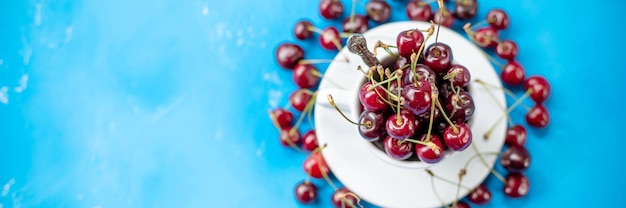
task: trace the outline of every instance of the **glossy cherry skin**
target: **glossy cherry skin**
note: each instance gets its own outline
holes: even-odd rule
[[[293,113],[292,113],[286,109],[278,108],[270,112],[271,116],[279,127],[282,129],[290,128],[292,126],[293,122],[293,117],[294,119]]]
[[[428,124],[430,121],[430,116],[431,110],[435,109],[434,110],[434,116],[433,121],[437,121],[441,118],[441,114],[440,110],[436,107],[428,110],[421,114],[419,114],[415,116],[416,118],[417,119],[423,123]],[[441,100],[440,103],[442,103]]]
[[[484,47],[496,47],[498,44],[498,40],[499,36],[498,31],[494,28],[490,26],[486,26],[488,27],[483,27],[476,30],[474,33],[473,37],[479,46]]]
[[[419,30],[415,29],[410,29],[412,30],[408,30],[400,32],[397,36],[396,43],[396,47],[397,45],[399,55],[409,58],[413,53],[417,53],[421,47],[421,46],[424,42],[424,35]],[[410,64],[410,59],[409,62]]]
[[[428,66],[429,66],[431,70],[438,74],[444,73],[449,67],[453,61],[453,57],[452,50],[449,45],[441,42],[437,42],[432,44],[427,47],[423,53],[423,58],[424,56],[423,63]]]
[[[508,128],[505,135],[505,144],[509,146],[509,147],[514,146],[524,146],[527,140],[527,132],[524,126],[520,125],[515,125],[513,126]]]
[[[456,64],[452,64],[454,65],[451,65],[447,72],[447,74],[455,74],[455,75],[452,79],[454,87],[455,86],[465,87],[469,85],[471,78],[471,76],[469,70],[465,67],[461,65]]]
[[[432,86],[436,86],[437,84],[437,78],[435,73],[427,65],[421,64],[416,64],[415,70],[413,71],[410,67],[405,69],[402,78],[403,83],[402,81],[403,86],[404,86],[415,83],[416,80],[427,80],[430,85]]]
[[[386,95],[386,93],[382,88],[381,86],[376,87],[373,89],[369,89],[369,88],[374,85],[370,82],[365,82],[360,89],[359,94],[359,98],[362,105],[367,109],[371,111],[379,112],[380,111],[386,110],[389,106],[383,99],[385,97],[380,97]]]
[[[412,156],[414,144],[410,142],[403,142],[400,140],[395,139],[389,136],[387,136],[384,141],[384,148],[386,153],[391,157],[397,160],[405,160]]]
[[[312,151],[319,147],[318,146],[317,138],[315,130],[314,131],[313,129],[306,132],[302,139],[302,148],[307,151]]]
[[[352,33],[363,33],[367,31],[369,27],[368,23],[368,19],[365,15],[355,14],[352,19],[352,21],[351,22],[351,17],[346,17],[343,22],[342,24],[342,28],[343,32]]]
[[[501,30],[505,29],[509,26],[510,22],[509,18],[507,14],[507,13],[500,9],[492,9],[487,13],[486,20],[490,25],[496,29]]]
[[[309,204],[316,200],[317,196],[317,188],[314,184],[309,181],[304,181],[306,182],[302,182],[297,185],[296,186],[294,190],[296,198],[299,202],[305,204]]]
[[[398,57],[395,62],[395,69],[399,69],[404,67],[405,75],[408,68],[409,68],[410,62],[409,58],[402,56],[398,56]]]
[[[517,86],[523,83],[524,81],[525,75],[525,71],[522,65],[518,62],[514,60],[510,61],[508,61],[503,67],[500,73],[500,77],[504,83],[510,86]]]
[[[478,4],[477,0],[463,0],[459,1],[455,1],[455,7],[454,16],[459,19],[462,20],[467,20],[472,18],[476,15],[478,8]]]
[[[476,204],[481,205],[487,204],[491,200],[492,196],[492,194],[489,190],[484,184],[480,184],[479,186],[474,189],[469,193],[468,198],[471,202]]]
[[[359,123],[366,125],[359,125],[358,127],[360,135],[365,139],[369,141],[376,141],[384,138],[385,134],[385,124],[386,120],[382,112],[376,112],[365,110],[360,115]]]
[[[387,22],[387,21],[390,17],[391,12],[391,8],[389,4],[386,1],[382,0],[370,0],[366,5],[367,16],[372,20],[376,22],[381,23]]]
[[[531,162],[531,158],[530,154],[525,147],[521,146],[511,146],[504,152],[500,158],[500,163],[504,168],[510,172],[522,172],[526,170],[530,166]]]
[[[302,20],[297,22],[294,28],[294,34],[296,38],[300,40],[304,40],[309,38],[313,35],[313,31],[311,29],[313,26],[311,22],[307,20]]]
[[[326,19],[334,19],[338,18],[342,16],[344,11],[344,7],[341,1],[339,0],[321,0],[319,6],[320,15]]]
[[[497,45],[496,50],[496,55],[503,59],[511,61],[512,60],[518,55],[519,51],[518,47],[516,43],[510,40],[503,40]]]
[[[301,138],[301,134],[300,133],[297,129],[291,130],[293,128],[290,128],[286,129],[282,129],[280,132],[280,142],[283,146],[287,147],[291,147],[292,145],[296,145],[300,142]],[[290,143],[291,141],[291,145]]]
[[[306,107],[306,106],[310,101],[312,97],[312,95],[308,93],[305,89],[300,89],[295,91],[291,94],[289,99],[291,104],[294,109],[300,112],[303,112]]]
[[[404,102],[404,108],[410,111],[415,115],[421,114],[429,110],[432,105],[432,94],[431,85],[425,80],[418,80],[418,84],[410,84],[405,86],[402,90],[402,98]]]
[[[524,196],[529,192],[530,184],[528,178],[522,173],[509,173],[506,177],[506,182],[504,185],[503,191],[506,196],[513,198],[518,198]]]
[[[343,187],[338,189],[332,194],[331,198],[331,202],[335,208],[345,208],[358,207],[356,195],[346,188],[344,187]]]
[[[341,38],[338,31],[335,27],[330,26],[323,30],[319,39],[321,47],[327,50],[337,50],[341,43]]]
[[[283,43],[277,47],[275,54],[278,64],[282,67],[286,69],[293,69],[297,62],[304,58],[304,53],[303,49],[299,46],[295,44],[291,43]]]
[[[317,76],[313,73],[319,73],[316,67],[312,65],[308,64],[298,64],[293,68],[292,78],[294,82],[298,87],[303,88],[312,88],[316,86],[320,79],[321,78]]]
[[[455,125],[458,131],[456,133],[451,126],[446,127],[443,133],[443,138],[444,142],[449,149],[453,151],[462,151],[466,149],[471,144],[472,140],[472,133],[470,128],[467,124],[463,122],[453,124]]]
[[[401,109],[400,114],[393,114],[387,118],[385,125],[387,134],[392,137],[396,139],[401,140],[408,138],[414,135],[415,131],[419,128],[420,123],[414,117],[412,113],[405,109]],[[398,123],[398,115],[400,119]]]
[[[525,117],[528,124],[531,126],[539,128],[544,128],[549,124],[550,116],[548,110],[543,105],[539,104],[537,104],[529,110]]]
[[[431,20],[432,16],[432,8],[430,4],[426,3],[421,0],[412,0],[407,4],[406,8],[406,12],[408,19],[412,20],[423,21],[427,21]]]
[[[446,99],[445,104],[447,114],[452,114],[450,118],[451,120],[456,121],[462,122],[467,121],[472,117],[475,110],[474,102],[472,96],[468,92],[464,91],[460,91],[458,95],[452,94]],[[454,114],[451,113],[454,112]]]
[[[454,17],[450,11],[446,8],[442,9],[437,10],[433,16],[433,20],[435,24],[440,24],[445,27],[451,28],[454,23]]]
[[[549,83],[544,77],[536,75],[535,75],[528,77],[524,83],[524,88],[527,90],[532,89],[532,91],[530,95],[530,98],[539,104],[544,102],[549,96],[551,92],[551,88]]]
[[[303,164],[303,168],[306,173],[310,176],[314,178],[318,178],[319,179],[324,177],[324,175],[328,175],[330,174],[330,170],[322,155],[319,151],[310,154],[305,160]]]
[[[443,143],[440,137],[436,134],[431,134],[430,139],[430,141],[434,143],[438,148],[439,149],[432,149],[431,147],[420,144],[415,144],[415,153],[419,159],[423,162],[431,164],[437,163],[443,159],[445,155]],[[421,141],[426,141],[427,134],[423,134],[419,139]]]

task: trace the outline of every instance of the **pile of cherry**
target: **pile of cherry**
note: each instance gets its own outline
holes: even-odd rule
[[[409,28],[400,34],[395,46],[381,44],[386,51],[397,58],[392,66],[374,65],[368,70],[362,70],[367,78],[361,89],[359,96],[364,109],[357,124],[363,138],[372,141],[392,157],[401,160],[419,160],[429,163],[436,163],[442,159],[445,150],[460,151],[468,147],[472,140],[471,130],[467,124],[474,112],[473,100],[466,87],[470,81],[470,70],[453,62],[452,51],[444,40],[425,47],[425,43],[432,31],[421,31],[414,28]],[[289,107],[270,110],[270,116],[273,123],[280,132],[280,143],[304,153],[310,152],[302,167],[309,177],[297,184],[294,191],[297,200],[302,203],[313,203],[317,198],[317,186],[310,178],[324,179],[335,191],[330,198],[335,207],[360,207],[360,198],[346,188],[337,188],[329,178],[331,173],[321,153],[325,145],[318,145],[314,128],[301,135],[298,129],[305,117],[310,117],[313,112],[313,104],[317,95],[315,89],[323,75],[315,66],[326,62],[316,59],[304,59],[305,52],[297,43],[285,42],[276,47],[275,56],[280,67],[293,71],[293,80],[299,89],[291,93],[288,106],[301,113],[297,120]],[[550,117],[547,109],[543,104],[551,93],[550,85],[544,77],[537,75],[526,77],[524,67],[516,60],[519,50],[514,40],[500,40],[499,32],[509,27],[510,21],[507,13],[499,9],[490,9],[484,20],[474,25],[467,23],[463,28],[473,42],[485,49],[485,54],[500,70],[500,78],[507,87],[515,90],[523,86],[524,94],[518,98],[511,90],[475,80],[484,87],[503,91],[517,101],[502,111],[507,114],[520,105],[527,109],[526,122],[531,127],[544,128],[548,125]],[[341,32],[331,25],[323,30],[314,27],[310,21],[302,20],[297,22],[293,30],[295,37],[301,41],[318,35],[320,47],[329,50],[340,50],[346,37],[351,34],[368,31],[371,22],[382,23],[388,22],[392,9],[385,0],[370,0],[364,5],[365,15],[355,14],[355,0],[350,15],[344,18]],[[530,183],[524,172],[530,165],[530,154],[525,147],[527,135],[524,125],[514,124],[509,117],[509,127],[506,132],[505,144],[509,147],[499,155],[499,164],[508,171],[505,177],[492,169],[492,173],[503,182],[503,193],[512,198],[524,197],[529,191]],[[452,27],[455,21],[465,21],[476,16],[478,5],[477,0],[459,0],[446,3],[454,5],[454,11],[450,11],[442,1],[412,0],[406,3],[406,14],[409,20],[431,21],[438,26]],[[319,13],[326,19],[336,19],[344,17],[344,4],[339,0],[320,0]],[[466,199],[476,204],[487,204],[491,198],[491,192],[484,183],[472,189]],[[470,207],[465,201],[455,201],[453,207]],[[521,103],[528,97],[536,104],[532,108]],[[397,47],[397,54],[387,49]],[[490,53],[496,55],[499,59],[491,57]],[[489,139],[489,131],[483,137]],[[499,64],[502,59],[507,64]]]

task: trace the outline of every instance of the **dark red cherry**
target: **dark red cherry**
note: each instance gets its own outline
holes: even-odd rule
[[[299,46],[295,44],[291,43],[283,43],[277,47],[275,54],[278,64],[282,67],[286,69],[293,69],[297,62],[304,58],[304,53],[303,49]]]
[[[387,136],[384,141],[384,148],[386,153],[391,157],[398,160],[405,160],[412,156],[413,152],[413,148],[414,144],[410,142],[404,142],[400,140],[395,139],[389,136]]]
[[[278,108],[270,112],[270,118],[271,116],[274,123],[275,121],[277,125],[282,129],[290,128],[292,125],[294,116],[291,112],[285,109],[282,108]]]
[[[539,104],[542,103],[549,97],[551,90],[550,84],[548,82],[544,77],[536,75],[535,75],[528,77],[528,78],[524,83],[524,88],[527,90],[532,89],[532,91],[530,95],[530,98]]]
[[[500,158],[500,163],[504,168],[510,172],[521,172],[525,170],[530,166],[531,160],[530,154],[525,147],[521,146],[511,146],[504,152]]]
[[[406,12],[408,19],[412,20],[423,21],[428,21],[432,19],[432,9],[429,3],[424,2],[421,0],[412,0],[407,4],[406,8]]]
[[[452,64],[454,65],[451,65],[447,72],[447,74],[453,75],[452,78],[451,77],[454,86],[465,87],[469,85],[471,78],[471,76],[469,70],[465,67],[461,65],[456,64]]]
[[[477,0],[462,0],[458,1],[455,1],[455,9],[454,16],[457,18],[461,20],[467,20],[472,18],[476,15],[478,7],[478,3]]]
[[[368,89],[372,86],[373,86],[371,82],[365,82],[360,89],[359,93],[359,97],[360,101],[364,106],[367,109],[371,111],[376,111],[374,112],[382,111],[388,108],[390,106],[382,99],[385,98],[380,96],[386,96],[386,92],[382,89],[382,86],[375,87],[374,89]]]
[[[524,196],[529,192],[529,188],[530,186],[528,178],[522,173],[509,173],[506,177],[506,182],[503,189],[504,194],[509,197],[514,198],[518,198]]]
[[[305,204],[309,204],[313,202],[317,197],[317,188],[314,184],[309,181],[305,181],[296,185],[295,189],[294,190],[296,198],[299,202]]]
[[[325,18],[326,19],[334,19],[338,18],[342,16],[344,11],[344,7],[341,1],[339,0],[321,0],[320,2],[319,9],[321,16]]]
[[[476,204],[481,205],[487,204],[491,200],[492,196],[492,194],[489,190],[484,184],[480,184],[479,186],[474,189],[469,193],[468,198],[471,202]]]
[[[440,110],[437,107],[433,108],[424,112],[424,113],[416,115],[415,118],[424,123],[429,123],[430,121],[430,114],[433,109],[434,109],[434,116],[433,121],[437,121],[441,118],[441,114]],[[440,103],[442,103],[441,100]]]
[[[391,12],[391,8],[389,4],[384,0],[370,0],[366,5],[367,16],[371,19],[376,22],[381,23],[387,22],[387,21],[390,17]]]
[[[432,92],[430,83],[425,80],[418,80],[417,84],[410,84],[403,87],[402,92],[402,97],[404,104],[404,108],[410,111],[415,115],[421,114],[429,110],[432,104],[431,93]]]
[[[324,49],[331,50],[338,50],[338,47],[341,47],[341,39],[340,35],[338,31],[335,27],[330,26],[325,29],[322,32],[320,36],[320,44]]]
[[[506,132],[505,142],[509,147],[514,146],[524,146],[527,140],[527,132],[524,126],[520,125],[514,125],[516,126],[509,127]]]
[[[368,19],[365,15],[355,14],[352,18],[350,17],[346,17],[343,22],[342,24],[342,28],[343,32],[352,33],[363,33],[367,31],[369,27],[368,23]]]
[[[416,80],[427,80],[428,82],[431,86],[436,85],[437,85],[437,79],[436,75],[427,65],[421,64],[416,64],[415,70],[411,69],[410,67],[405,69],[402,77],[403,85],[404,86],[415,83]]]
[[[351,191],[344,187],[343,187],[339,189],[338,189],[332,194],[331,198],[331,202],[335,208],[347,208],[358,207],[358,201],[355,194],[351,192]]]
[[[454,23],[454,17],[450,11],[446,8],[442,9],[437,10],[433,16],[433,20],[435,23],[436,24],[442,24],[440,25],[446,27],[451,28]]]
[[[414,117],[412,113],[405,109],[401,109],[400,114],[393,114],[387,118],[385,125],[387,134],[392,137],[396,139],[401,140],[408,138],[414,135],[415,131],[419,128],[420,123]]]
[[[452,94],[446,99],[445,103],[446,111],[450,115],[450,119],[454,121],[464,122],[469,120],[472,116],[475,110],[474,102],[472,96],[466,91],[461,90],[458,95]]]
[[[296,38],[300,40],[304,40],[310,38],[313,34],[313,26],[311,22],[307,20],[302,20],[297,22],[294,28],[294,34]]]
[[[301,138],[301,134],[300,133],[297,129],[289,128],[287,129],[282,129],[280,132],[280,142],[283,146],[287,147],[291,147],[293,145],[297,145],[299,142]]]
[[[431,134],[430,139],[430,141],[434,143],[437,147],[437,149],[434,149],[429,146],[424,145],[420,144],[415,144],[415,153],[420,160],[426,163],[428,163],[432,164],[437,163],[443,159],[445,155],[443,143],[440,137],[436,134]],[[426,141],[427,134],[423,134],[419,139],[421,141]]]
[[[311,88],[316,86],[320,79],[320,77],[315,75],[317,74],[315,73],[319,74],[319,72],[315,66],[308,64],[298,64],[293,68],[292,78],[295,84],[301,88]]]
[[[506,63],[503,67],[500,74],[500,77],[504,83],[510,86],[517,86],[523,83],[525,75],[525,71],[522,65],[518,62],[514,60],[511,60]]]
[[[415,29],[410,29],[412,30],[408,30],[400,32],[397,36],[396,43],[396,47],[397,45],[399,55],[406,57],[410,57],[412,53],[418,53],[419,49],[420,51],[421,46],[424,42],[424,35],[419,30]]]
[[[314,178],[323,178],[325,174],[326,175],[328,176],[330,174],[330,170],[322,155],[319,151],[309,154],[309,155],[305,160],[303,164],[303,168],[308,175]]]
[[[453,60],[453,56],[451,48],[446,44],[441,42],[437,42],[430,45],[426,48],[423,54],[424,58],[423,63],[428,66],[429,66],[431,70],[438,74],[444,73],[448,69],[451,64]]]
[[[457,132],[450,126],[446,127],[443,133],[443,138],[444,142],[449,149],[453,151],[461,151],[466,149],[471,144],[472,140],[472,133],[470,128],[467,124],[463,122],[453,124],[455,125]]]
[[[359,126],[359,132],[361,136],[365,139],[369,141],[375,141],[384,138],[385,129],[385,124],[386,120],[382,112],[376,112],[365,110],[360,115],[359,123],[364,124]]]
[[[509,25],[509,18],[507,14],[507,13],[500,9],[492,9],[487,13],[486,20],[490,25],[496,29],[501,30],[506,29]]]
[[[536,105],[530,109],[526,115],[526,120],[528,124],[534,127],[541,128],[545,128],[549,123],[550,118],[548,110],[542,104],[538,104]]]
[[[294,109],[300,112],[303,112],[310,101],[312,97],[308,90],[304,89],[300,89],[295,91],[291,94],[289,99],[291,104]]]
[[[445,81],[440,84],[439,83],[438,89],[439,95],[441,100],[445,101],[446,100],[452,95],[455,93],[452,89],[452,88],[449,82],[445,82]],[[461,90],[463,89],[459,87],[461,86],[455,86],[455,90],[457,89]]]
[[[318,146],[317,138],[315,130],[314,131],[313,129],[306,132],[302,140],[302,147],[304,150],[311,151],[312,151],[319,147]]]
[[[518,47],[516,43],[510,40],[503,40],[497,45],[496,50],[496,55],[502,58],[510,61],[514,59],[518,54]]]
[[[490,26],[486,26],[488,27],[483,27],[476,30],[474,33],[473,37],[477,44],[482,47],[496,47],[498,44],[499,34],[498,36],[498,31],[494,28]]]

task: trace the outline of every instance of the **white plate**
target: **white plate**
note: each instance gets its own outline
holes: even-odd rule
[[[352,54],[344,47],[329,66],[321,83],[315,105],[315,124],[319,144],[328,144],[322,153],[333,173],[345,186],[366,201],[384,207],[436,207],[453,202],[456,198],[457,186],[435,178],[435,189],[431,185],[431,179],[422,166],[402,165],[402,161],[389,160],[378,156],[370,143],[361,138],[357,131],[357,127],[343,119],[333,108],[328,105],[327,96],[330,92],[341,109],[353,117],[359,117],[351,114],[351,107],[357,98],[354,88],[363,76],[357,69],[358,65],[368,69],[359,56]],[[506,117],[497,125],[489,140],[483,140],[483,134],[503,113],[502,106],[506,106],[504,95],[501,90],[492,90],[495,99],[489,95],[486,89],[472,81],[479,79],[497,86],[502,86],[498,76],[489,62],[483,55],[478,47],[459,34],[447,28],[441,27],[439,41],[448,44],[452,48],[454,61],[467,67],[471,71],[472,82],[470,86],[476,109],[474,114],[473,135],[473,144],[481,152],[499,152],[503,146],[506,123]],[[371,51],[376,39],[395,46],[396,35],[400,32],[411,28],[427,29],[430,23],[411,21],[384,24],[370,30],[363,34],[368,41],[368,47]],[[439,163],[428,168],[437,175],[457,182],[459,172],[476,152],[472,146],[463,151],[453,154]],[[470,161],[462,183],[466,187],[476,187],[488,176],[489,170],[477,159]],[[488,165],[492,168],[497,157],[485,155]],[[379,48],[378,59],[383,60],[388,54]],[[458,197],[462,198],[469,192],[461,187]],[[428,41],[427,46],[435,41],[434,35]],[[440,201],[434,191],[441,197]],[[344,61],[347,57],[349,62]]]

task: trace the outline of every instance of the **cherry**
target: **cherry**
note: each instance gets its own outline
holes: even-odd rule
[[[373,89],[369,89],[369,88],[374,85],[370,82],[365,82],[360,89],[359,94],[359,98],[361,102],[365,107],[367,109],[373,111],[382,111],[388,108],[390,106],[378,95],[385,96],[386,92],[382,89],[382,86],[378,86]]]
[[[550,85],[547,80],[543,77],[542,76],[534,75],[535,76],[528,77],[528,78],[524,83],[524,88],[527,90],[532,89],[532,91],[530,95],[530,98],[539,104],[543,103],[549,96],[551,91],[551,89]]]
[[[342,24],[342,28],[343,32],[352,33],[363,33],[367,31],[369,27],[368,23],[368,19],[367,17],[363,15],[356,14],[352,16],[345,18]]]
[[[404,86],[415,83],[415,80],[427,80],[427,81],[430,85],[431,86],[436,86],[437,84],[437,79],[436,75],[427,65],[421,64],[416,64],[415,66],[415,70],[410,69],[404,70],[404,72],[402,78],[403,83],[402,81],[403,86]],[[400,57],[397,59],[400,60]]]
[[[303,112],[310,101],[312,97],[312,95],[309,90],[303,89],[298,89],[291,94],[289,100],[294,109],[300,112]]]
[[[340,34],[336,28],[332,26],[330,26],[325,29],[322,32],[320,36],[320,44],[324,49],[331,50],[338,50],[339,47],[340,49],[341,39]]]
[[[444,152],[444,147],[440,137],[436,134],[431,134],[430,137],[430,141],[434,143],[438,148],[439,149],[434,150],[430,147],[425,145],[419,144],[415,144],[415,153],[420,160],[426,163],[434,164],[440,161],[444,158],[445,153]],[[427,135],[428,134],[424,134],[418,139],[421,141],[426,141]]]
[[[500,9],[493,9],[488,12],[486,16],[486,20],[490,25],[496,29],[501,30],[506,29],[509,25],[509,18],[506,12]]]
[[[278,108],[270,112],[270,116],[274,122],[278,125],[280,129],[284,129],[289,128],[292,126],[294,116],[291,112],[285,109],[281,108]]]
[[[319,7],[320,15],[326,19],[334,19],[338,18],[342,16],[344,11],[344,7],[341,1],[339,0],[321,0]]]
[[[412,20],[423,21],[428,21],[432,19],[432,10],[431,5],[421,0],[412,0],[407,4],[406,8],[406,12],[408,19]]]
[[[303,164],[303,167],[306,173],[311,177],[321,179],[319,178],[324,178],[324,175],[328,175],[330,172],[330,168],[329,170],[328,166],[323,157],[319,151],[314,151],[306,158]]]
[[[294,190],[296,198],[299,202],[305,204],[309,204],[313,202],[317,197],[317,188],[314,184],[309,181],[305,181],[296,185],[295,189]]]
[[[370,0],[366,5],[365,7],[367,12],[367,16],[374,21],[379,23],[383,23],[387,21],[390,17],[391,9],[390,5],[385,1],[383,0]]]
[[[549,122],[550,118],[548,110],[542,104],[538,104],[536,105],[530,109],[526,115],[526,120],[528,124],[534,127],[541,128],[543,128],[547,126]]]
[[[465,91],[461,91],[457,94],[451,94],[446,100],[445,104],[446,110],[452,114],[450,117],[451,120],[456,121],[462,122],[467,121],[471,118],[475,110],[475,107],[472,96],[467,92]]]
[[[410,61],[408,57],[400,56],[399,55],[395,62],[395,69],[399,69],[410,64]],[[404,73],[403,76],[407,74],[408,73]]]
[[[466,123],[462,122],[457,122],[453,126],[449,126],[445,128],[443,134],[443,138],[444,142],[449,149],[453,151],[461,151],[466,149],[471,144],[472,140],[472,133],[470,127]]]
[[[478,29],[473,33],[473,37],[477,44],[482,47],[496,47],[498,44],[498,37],[499,39],[498,31],[494,28],[489,26],[487,27],[483,27]]]
[[[412,30],[408,30],[400,32],[397,37],[396,42],[398,50],[399,55],[406,57],[410,57],[412,53],[418,53],[419,49],[420,51],[421,46],[424,42],[424,35],[419,30],[415,29],[410,29]]]
[[[307,131],[303,137],[302,142],[302,147],[304,150],[311,151],[312,151],[319,147],[318,146],[317,138],[315,130],[312,129],[312,130]]]
[[[384,123],[386,121],[384,116],[382,112],[376,112],[365,110],[361,113],[359,123],[366,125],[359,125],[359,132],[361,136],[365,139],[369,141],[376,141],[382,139],[385,131],[383,129],[385,128]]]
[[[296,129],[290,128],[288,129],[282,129],[280,132],[280,142],[283,146],[287,147],[291,147],[293,145],[298,144],[301,138],[301,136],[298,130]],[[291,141],[291,145],[290,143]]]
[[[509,127],[506,132],[505,142],[509,147],[514,146],[524,146],[526,142],[527,138],[527,133],[525,128],[521,125],[514,125],[516,126]]]
[[[413,136],[416,130],[419,129],[420,122],[415,119],[412,113],[405,109],[402,109],[399,114],[394,114],[388,117],[386,121],[386,131],[388,135],[396,139],[401,140]]]
[[[474,189],[469,193],[468,198],[471,202],[479,205],[483,205],[488,203],[491,199],[492,195],[488,188],[484,184],[480,184],[479,186]]]
[[[478,9],[478,4],[477,0],[462,0],[458,1],[455,1],[455,11],[454,16],[458,18],[458,19],[465,20],[473,18],[476,14]]]
[[[300,40],[304,40],[310,38],[313,34],[312,28],[313,26],[311,22],[307,20],[302,20],[297,22],[294,28],[294,34],[296,38]]]
[[[516,43],[510,40],[502,40],[496,47],[496,55],[504,59],[511,61],[518,55],[518,47]]]
[[[446,44],[441,42],[437,42],[432,44],[427,47],[423,54],[424,58],[423,63],[431,68],[434,72],[439,74],[445,72],[453,61],[453,56],[451,48]]]
[[[461,65],[456,64],[452,64],[454,65],[451,65],[446,74],[450,74],[453,84],[453,86],[465,87],[469,85],[471,77],[469,70],[465,67]]]
[[[522,173],[509,173],[506,177],[506,182],[503,189],[504,194],[509,197],[514,198],[518,198],[524,196],[528,193],[530,185],[529,182],[528,178]]]
[[[414,144],[410,142],[406,142],[396,139],[392,138],[394,137],[387,136],[384,140],[384,148],[386,153],[391,157],[398,160],[405,160],[412,156],[413,152],[413,148]]]
[[[439,86],[438,88],[440,97],[442,100],[446,100],[452,95],[456,93],[454,92],[456,91],[452,90],[452,87],[449,82],[442,82]]]
[[[311,88],[315,86],[316,86],[320,79],[320,77],[315,75],[320,73],[319,72],[315,66],[308,64],[298,64],[293,68],[292,78],[295,84],[301,88]]]
[[[416,119],[417,119],[423,122],[429,122],[430,120],[430,110],[428,110],[424,112],[424,113],[416,115]],[[434,108],[434,116],[433,121],[438,121],[441,117],[441,113],[439,109],[438,108]]]
[[[404,86],[402,90],[402,99],[404,102],[404,107],[415,115],[418,115],[430,110],[432,103],[431,94],[432,90],[431,89],[431,85],[425,80],[418,80],[417,83]]]
[[[454,22],[454,17],[450,11],[447,8],[443,8],[436,11],[433,17],[433,21],[437,24],[441,24],[441,26],[448,27],[448,28],[452,27],[452,26]]]
[[[357,207],[358,200],[356,197],[356,195],[346,188],[342,187],[343,188],[338,189],[332,194],[331,198],[331,202],[335,208],[346,208]]]
[[[521,84],[524,80],[525,75],[525,71],[522,65],[518,62],[514,60],[509,60],[503,67],[500,74],[500,77],[504,83],[510,86],[517,86]]]
[[[530,154],[524,146],[511,146],[504,152],[500,158],[500,163],[504,168],[510,172],[521,172],[525,170],[530,166],[531,160]]]
[[[283,43],[277,47],[275,54],[278,64],[282,67],[286,69],[293,69],[297,62],[304,58],[304,53],[303,49],[299,46],[295,44],[291,43]]]

